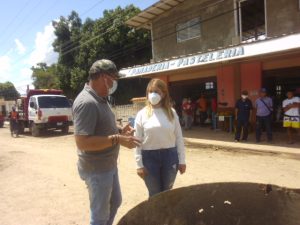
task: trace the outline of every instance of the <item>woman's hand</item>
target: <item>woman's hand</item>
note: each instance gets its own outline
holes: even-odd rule
[[[137,138],[133,136],[121,135],[119,135],[119,141],[120,145],[121,145],[130,149],[132,149],[136,147],[139,147],[141,145],[141,141]]]
[[[147,172],[145,168],[138,168],[137,171],[138,176],[143,179],[144,179],[147,174]]]
[[[180,172],[180,174],[184,174],[186,171],[186,164],[179,164],[178,169]]]

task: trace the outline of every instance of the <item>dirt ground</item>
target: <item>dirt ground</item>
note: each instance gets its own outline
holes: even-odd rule
[[[64,136],[53,132],[48,134],[44,137],[36,138],[26,135],[16,138],[11,138],[7,127],[0,130],[0,225],[83,225],[89,223],[89,205],[86,187],[77,174],[76,161],[77,161],[76,150],[72,134]],[[175,188],[203,183],[236,181],[270,183],[295,188],[300,188],[300,160],[280,155],[265,154],[249,152],[243,150],[239,151],[218,150],[209,148],[203,149],[194,147],[187,149],[187,173],[177,178]],[[123,203],[118,213],[115,223],[130,209],[148,197],[143,181],[136,176],[134,160],[132,151],[122,147],[119,160],[119,167],[121,184],[123,195]]]

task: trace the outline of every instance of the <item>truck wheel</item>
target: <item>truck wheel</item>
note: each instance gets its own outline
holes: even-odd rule
[[[67,125],[68,126],[64,126],[62,129],[62,133],[64,134],[68,134],[69,132],[69,126]]]
[[[40,130],[36,124],[34,123],[32,123],[31,128],[31,132],[32,136],[36,137],[40,136]]]
[[[3,128],[4,124],[4,122],[0,122],[0,128]]]

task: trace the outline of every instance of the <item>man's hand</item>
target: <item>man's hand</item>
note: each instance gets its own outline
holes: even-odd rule
[[[121,135],[130,136],[132,136],[133,135],[135,131],[133,127],[130,126],[130,123],[127,124],[127,125],[122,128]]]
[[[145,168],[139,168],[138,170],[137,168],[137,173],[140,178],[144,179],[147,174],[147,172]]]
[[[127,148],[131,149],[137,147],[139,147],[141,145],[141,141],[137,138],[133,136],[124,135],[120,135],[119,137],[119,141],[120,145],[121,145]]]
[[[184,174],[186,171],[186,164],[179,164],[178,169],[180,173],[180,174]]]

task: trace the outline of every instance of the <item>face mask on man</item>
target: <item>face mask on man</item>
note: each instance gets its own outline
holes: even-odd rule
[[[148,99],[151,104],[152,106],[153,104],[153,106],[158,104],[161,100],[161,96],[158,94],[153,92],[148,94]]]
[[[112,95],[117,89],[118,85],[118,82],[116,80],[112,80],[113,84],[112,87],[109,87],[108,82],[107,84],[107,79],[104,79],[106,88],[108,89],[108,95]]]
[[[249,97],[246,95],[242,95],[242,97],[241,95],[242,99],[247,99]]]

